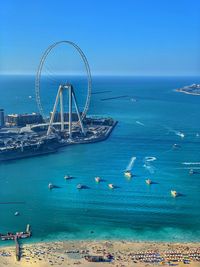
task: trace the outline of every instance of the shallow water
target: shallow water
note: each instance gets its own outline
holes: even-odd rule
[[[93,77],[93,92],[108,91],[101,94],[93,94],[89,113],[106,116],[110,116],[119,121],[117,126],[108,140],[99,143],[66,147],[56,154],[14,161],[0,164],[0,202],[15,201],[21,201],[26,203],[15,205],[0,205],[0,232],[15,231],[22,231],[29,222],[33,230],[33,241],[67,239],[105,239],[110,238],[123,239],[169,241],[200,241],[200,174],[188,175],[189,169],[193,166],[200,171],[200,138],[195,135],[200,132],[199,120],[200,116],[200,97],[173,92],[175,88],[193,83],[200,83],[200,77],[164,77]],[[34,94],[34,77],[24,76],[0,76],[0,107],[4,108],[7,113],[37,111]],[[131,170],[135,175],[132,179],[128,179],[123,176],[123,172],[129,163],[132,157],[137,157]],[[47,94],[45,110],[49,110],[53,103],[47,103],[51,96],[51,91],[42,91]],[[170,196],[170,189],[176,190],[183,195],[175,199]],[[62,187],[51,191],[48,190],[49,181]],[[89,189],[78,191],[75,186],[79,183],[87,185]],[[94,176],[100,176],[106,180],[97,185],[94,180]],[[129,97],[102,101],[100,99],[112,97],[125,95]],[[67,174],[74,175],[74,179],[66,182],[63,177]],[[109,190],[107,183],[113,183],[118,187],[114,190]],[[148,177],[155,183],[149,186],[144,182]],[[173,151],[171,146],[176,143],[182,147]],[[146,161],[144,157],[156,157],[155,161]],[[20,211],[20,216],[14,217],[15,210]],[[184,133],[185,137],[181,139],[179,132]],[[182,164],[186,163],[199,163],[195,165]]]

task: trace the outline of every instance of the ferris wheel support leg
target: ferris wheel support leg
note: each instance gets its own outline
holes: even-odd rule
[[[60,90],[60,109],[61,123],[61,131],[64,131],[64,116],[63,101],[63,90],[64,89]]]
[[[68,125],[69,129],[69,138],[73,137],[72,136],[72,88],[70,85],[68,89],[69,91],[68,90],[69,94],[69,115],[68,113],[69,119],[69,125],[68,123],[69,127]]]
[[[62,86],[59,86],[58,92],[56,98],[54,105],[53,111],[50,119],[49,126],[47,132],[47,137],[49,135],[51,131],[51,127],[53,123],[56,110],[58,103],[59,98],[61,90],[62,90]]]
[[[75,108],[77,113],[81,128],[82,132],[84,136],[86,135],[82,120],[81,116],[80,115],[79,109],[77,103],[75,94],[73,90],[72,89],[72,93],[74,101]]]

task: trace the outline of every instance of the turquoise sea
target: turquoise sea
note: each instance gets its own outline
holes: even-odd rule
[[[95,76],[93,80],[93,92],[108,91],[104,93],[92,94],[91,104],[89,114],[104,116],[111,116],[119,122],[109,139],[99,143],[66,147],[55,154],[14,161],[0,164],[0,202],[21,201],[25,204],[11,205],[0,205],[0,232],[19,231],[25,229],[27,223],[31,224],[33,232],[32,241],[39,241],[69,239],[116,239],[170,241],[200,241],[200,96],[187,95],[175,92],[176,88],[194,83],[200,83],[200,77],[107,77]],[[6,113],[29,112],[37,111],[34,93],[34,76],[0,76],[0,107],[5,109]],[[132,170],[135,175],[132,179],[125,178],[123,172],[133,156],[137,157]],[[53,105],[51,92],[47,89],[43,96],[47,110]],[[62,187],[49,192],[47,186],[51,182]],[[170,196],[171,188],[183,194],[175,199]],[[88,185],[88,189],[77,191],[76,186],[79,182]],[[62,179],[67,173],[76,177],[68,182]],[[100,99],[122,95],[127,97],[104,101]],[[94,176],[101,176],[105,181],[99,184],[94,181]],[[108,190],[107,183],[113,183],[118,187],[114,190]],[[152,179],[155,183],[148,187],[144,181],[148,178]],[[145,157],[155,157],[156,160],[145,163]],[[196,169],[197,174],[193,175],[188,174],[190,168]],[[171,148],[174,143],[181,145],[175,150]],[[14,211],[20,211],[20,216],[14,217]],[[180,133],[184,133],[185,137],[181,138]]]

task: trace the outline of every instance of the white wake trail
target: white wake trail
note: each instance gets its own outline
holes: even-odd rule
[[[134,163],[136,159],[136,157],[132,157],[129,163],[126,168],[127,171],[131,171],[133,167]]]
[[[136,124],[143,126],[145,126],[144,123],[140,122],[141,121],[136,121]]]

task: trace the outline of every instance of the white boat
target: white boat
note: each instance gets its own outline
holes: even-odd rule
[[[50,190],[54,188],[54,185],[51,183],[49,183],[48,187]]]
[[[181,132],[179,132],[176,134],[182,138],[186,137],[185,136],[185,134]]]
[[[131,178],[132,176],[132,175],[131,171],[128,170],[124,172],[124,175],[127,177]]]
[[[194,170],[192,169],[190,169],[189,174],[192,175],[194,174]]]
[[[114,185],[112,184],[108,184],[108,186],[110,189],[114,189]]]
[[[146,182],[149,186],[150,185],[152,184],[152,181],[149,179],[147,179]]]
[[[72,179],[72,176],[68,175],[65,175],[64,178],[65,180]]]
[[[174,190],[171,190],[171,194],[173,197],[177,197],[178,196],[178,192]]]
[[[101,180],[101,178],[99,177],[95,177],[95,180],[98,184]]]
[[[78,184],[77,187],[77,189],[83,189],[84,186],[82,184]]]
[[[174,148],[172,149],[177,149],[182,147],[180,145],[175,143],[172,147]]]
[[[19,216],[19,212],[17,210],[14,214],[14,216]]]

